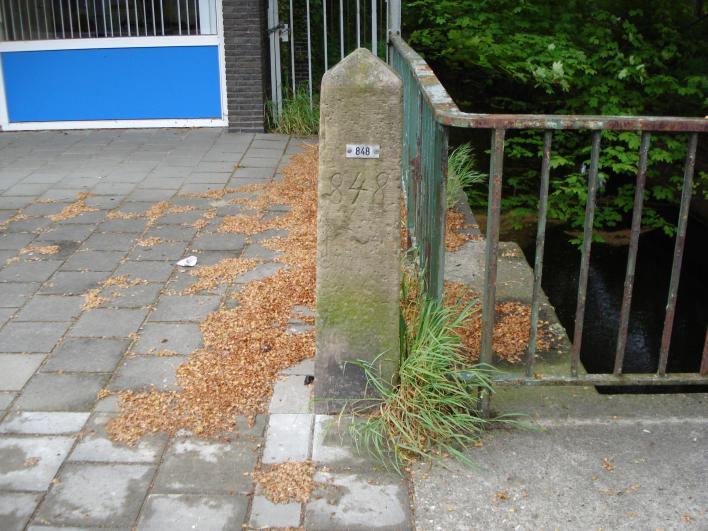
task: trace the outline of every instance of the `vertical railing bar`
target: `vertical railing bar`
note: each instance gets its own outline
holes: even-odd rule
[[[155,4],[155,0],[151,0],[151,6],[152,20],[153,32],[153,36],[157,36],[156,29],[156,25]]]
[[[708,375],[708,329],[707,327],[705,337],[703,350],[702,355],[702,359],[699,371],[699,373],[702,377]]]
[[[8,20],[5,0],[0,0],[0,10],[2,11],[3,29],[3,38],[7,41],[14,40],[14,35],[11,39],[10,34],[10,27],[8,24]]]
[[[94,23],[94,32],[96,37],[100,36],[99,35],[99,29],[97,10],[96,4],[96,0],[93,0]]]
[[[289,0],[289,28],[290,36],[289,40],[290,50],[290,57],[292,94],[294,97],[296,90],[295,67],[295,49],[294,19],[293,10],[293,0]]]
[[[31,17],[29,9],[29,1],[25,0],[26,4],[25,5],[26,9],[27,29],[29,36],[29,40],[32,40],[32,32],[31,21]]]
[[[194,0],[193,3],[194,18],[195,30],[195,35],[197,35],[201,34],[201,30],[200,17],[199,9],[197,4],[197,0]]]
[[[659,365],[657,373],[665,376],[667,366],[675,313],[677,295],[681,273],[681,269],[685,244],[687,226],[692,190],[692,186],[696,155],[698,134],[693,132],[689,138],[687,155],[685,165],[683,186],[679,214],[672,267],[666,311],[659,355]]]
[[[356,28],[357,38],[356,40],[357,44],[357,48],[361,47],[360,30],[360,0],[356,0]]]
[[[179,35],[182,35],[182,27],[181,8],[181,0],[177,0],[177,9],[179,28]]]
[[[309,99],[310,107],[312,107],[313,103],[312,71],[311,48],[311,37],[310,14],[310,0],[306,0],[306,19],[307,41],[308,74],[308,83]]]
[[[76,0],[76,8],[77,18],[78,38],[82,38],[81,16],[80,11],[80,5],[79,0]]]
[[[88,0],[85,0],[86,22],[88,35],[89,39],[91,37],[90,18],[90,11],[89,7]]]
[[[131,36],[132,34],[131,22],[130,17],[130,11],[129,0],[125,0],[125,8],[127,20],[127,24],[128,36]]]
[[[340,60],[344,58],[345,45],[344,40],[344,28],[343,17],[344,19],[343,12],[344,14],[343,0],[339,0],[339,16],[340,38]]]
[[[105,0],[101,0],[102,9],[102,13],[104,29],[104,36],[108,38],[108,30],[105,5]],[[109,0],[109,4],[110,4],[110,0]]]
[[[552,140],[552,131],[547,129],[544,133],[544,139],[542,160],[537,231],[534,265],[534,279],[532,297],[529,340],[526,363],[526,369],[527,377],[531,377],[533,373],[534,360],[536,354],[539,310],[542,287],[542,277],[548,204],[549,181]]]
[[[376,0],[371,0],[371,22],[372,46],[372,53],[378,57],[378,37],[377,33],[378,29],[377,22],[377,9]]]
[[[120,0],[117,3],[117,11],[118,17],[117,21],[118,23],[119,37],[122,36],[122,21],[121,8],[121,4]]]
[[[187,23],[187,35],[191,35],[191,25],[190,16],[189,1],[185,0],[186,15]]]
[[[41,28],[39,16],[39,11],[38,7],[37,0],[34,0],[34,8],[35,20],[36,34],[38,39],[41,39]]]
[[[43,12],[44,16],[45,30],[45,38],[49,39],[49,30],[48,17],[48,13],[46,4],[46,0],[42,0]]]
[[[147,11],[146,0],[142,0],[143,8],[143,16],[144,32],[144,36],[148,36],[148,30]]]
[[[583,236],[581,260],[573,341],[571,356],[571,374],[574,378],[578,373],[579,360],[582,340],[589,271],[589,267],[593,230],[598,174],[601,134],[601,129],[592,132],[591,160],[588,181],[588,187]]]
[[[133,0],[134,7],[133,5],[134,14],[135,18],[134,17],[135,25],[135,36],[138,37],[140,36],[140,27],[138,4],[138,0]]]
[[[50,0],[50,4],[52,23],[54,38],[57,39],[58,37],[57,31],[56,18],[54,2]]]
[[[650,132],[643,132],[641,137],[638,168],[636,180],[629,248],[621,309],[620,314],[613,373],[618,375],[622,373],[626,344],[631,306],[636,260],[641,228],[648,155],[651,137]]]
[[[415,89],[417,105],[416,128],[416,137],[413,161],[414,190],[415,190],[414,205],[415,210],[414,223],[414,235],[416,246],[420,247],[420,242],[422,242],[422,236],[419,231],[421,226],[421,191],[422,181],[421,174],[422,133],[423,125],[423,98],[420,88],[416,83]],[[420,267],[424,269],[423,256],[423,250],[419,248],[418,256]]]
[[[481,343],[480,348],[480,362],[489,365],[493,362],[493,337],[495,317],[498,253],[502,184],[505,129],[494,129],[492,133],[490,160],[487,225],[485,257],[485,280],[483,294]],[[483,390],[481,397],[481,408],[484,415],[488,415],[489,393]]]
[[[64,17],[63,6],[63,2],[60,1],[59,4],[60,15],[61,25],[62,39],[66,38],[65,26]],[[52,4],[53,6],[53,1]]]
[[[434,187],[436,191],[436,198],[435,211],[432,219],[438,225],[434,227],[436,245],[433,250],[434,254],[431,261],[434,266],[431,275],[432,284],[431,289],[432,296],[440,303],[443,299],[444,285],[445,241],[447,210],[446,194],[448,170],[448,130],[446,126],[433,121],[434,126],[437,130],[436,136],[439,140],[438,159],[439,168],[438,185]]]
[[[159,3],[160,9],[161,29],[161,35],[165,37],[164,17],[164,0],[160,0],[160,5]]]
[[[15,23],[14,10],[11,5],[9,9],[10,15],[10,25],[12,32],[12,40],[17,40],[17,33]],[[7,20],[7,18],[4,19]],[[3,6],[4,8],[4,3]]]
[[[322,0],[323,10],[323,26],[324,48],[324,63],[325,73],[328,69],[328,41],[327,36],[328,38],[327,31],[327,13],[326,4],[327,0]]]
[[[73,24],[73,14],[71,0],[70,0],[66,3],[68,3],[69,13],[70,35],[70,36],[73,40],[74,37]]]

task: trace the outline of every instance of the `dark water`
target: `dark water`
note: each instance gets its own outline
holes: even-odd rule
[[[624,365],[624,373],[651,373],[657,370],[661,337],[675,242],[656,230],[640,236],[640,240]],[[592,247],[581,359],[589,373],[611,373],[613,368],[628,247],[594,243]],[[687,229],[687,238],[668,365],[669,372],[698,372],[708,320],[708,228],[692,220]],[[574,326],[580,258],[580,251],[568,242],[569,236],[559,227],[548,229],[543,272],[543,288],[556,309],[559,319],[572,339]],[[603,392],[649,392],[708,391],[708,386],[643,387],[639,388],[598,387]],[[535,250],[533,241],[524,250],[527,260],[532,264]]]

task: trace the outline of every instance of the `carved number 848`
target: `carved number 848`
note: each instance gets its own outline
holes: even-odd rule
[[[357,173],[351,183],[344,183],[351,178],[346,179],[341,173],[335,173],[330,178],[330,190],[329,197],[331,202],[335,204],[348,203],[354,205],[364,197],[369,197],[369,202],[383,207],[384,201],[384,190],[389,178],[388,174],[384,173],[378,173],[371,184],[367,183],[372,180],[361,173]]]

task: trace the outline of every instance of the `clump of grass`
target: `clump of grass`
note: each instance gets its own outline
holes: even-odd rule
[[[446,199],[447,209],[452,208],[464,193],[471,185],[484,182],[486,179],[486,175],[475,170],[476,163],[474,151],[469,143],[465,143],[455,148],[450,154],[448,160],[448,173]]]
[[[495,369],[481,364],[471,365],[467,362],[460,338],[455,332],[478,308],[474,301],[447,307],[441,303],[424,297],[417,280],[411,282],[411,276],[404,276],[401,318],[401,361],[398,384],[393,387],[376,373],[376,362],[357,362],[378,394],[373,412],[350,425],[350,433],[357,449],[366,451],[385,464],[399,471],[415,459],[449,455],[465,463],[470,463],[463,450],[476,443],[490,422],[514,422],[512,418],[485,419],[481,413],[478,391],[492,392],[492,379]],[[371,400],[367,399],[367,406],[371,412]]]
[[[309,91],[304,87],[298,87],[293,94],[289,94],[284,98],[282,110],[280,114],[277,113],[277,109],[274,101],[269,101],[267,105],[267,111],[269,127],[271,131],[283,134],[289,134],[306,136],[318,134],[319,126],[319,105],[316,97],[313,97],[312,105],[310,105]]]

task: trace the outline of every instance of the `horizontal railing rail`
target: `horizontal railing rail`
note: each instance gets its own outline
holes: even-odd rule
[[[499,377],[501,384],[598,385],[679,385],[708,384],[708,331],[698,373],[667,373],[668,356],[673,328],[695,166],[698,134],[708,132],[708,120],[703,118],[627,116],[479,114],[463,112],[457,106],[426,62],[399,35],[390,35],[391,65],[402,78],[404,86],[404,146],[403,177],[406,193],[407,226],[411,242],[418,248],[420,267],[424,270],[428,295],[439,300],[442,296],[444,280],[447,154],[448,128],[491,129],[490,164],[482,313],[481,363],[491,364],[493,360],[492,338],[494,329],[505,134],[507,130],[543,130],[543,151],[541,163],[537,234],[531,312],[530,337],[525,359],[525,377]],[[588,130],[591,134],[591,149],[574,329],[571,348],[570,376],[541,376],[534,373],[548,204],[549,181],[553,134],[557,130]],[[596,200],[602,133],[606,130],[641,132],[630,240],[613,373],[609,374],[579,374],[579,370]],[[688,140],[673,260],[657,372],[625,374],[623,368],[646,181],[647,161],[652,133],[688,133]]]

